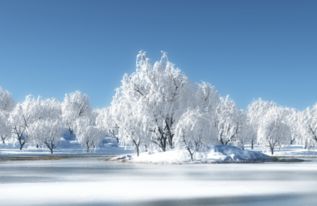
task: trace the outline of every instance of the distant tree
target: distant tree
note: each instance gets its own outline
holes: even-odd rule
[[[10,112],[9,122],[11,126],[13,134],[15,134],[17,142],[19,143],[20,150],[22,150],[24,146],[27,142],[29,137],[28,130],[29,125],[40,120],[48,120],[46,119],[59,120],[60,119],[61,111],[60,104],[57,100],[53,99],[42,99],[39,97],[35,98],[35,97],[28,95],[23,102],[17,104],[11,113]]]
[[[85,147],[87,152],[90,152],[92,148],[94,149],[101,141],[103,137],[104,137],[102,132],[99,128],[95,126],[93,120],[86,117],[82,117],[76,120],[75,133],[79,143]]]
[[[285,123],[283,116],[283,112],[280,108],[276,107],[272,107],[265,115],[263,118],[259,127],[258,134],[259,142],[264,146],[268,146],[272,155],[274,154],[275,147],[281,145],[286,143],[291,133],[290,127]]]
[[[215,139],[216,133],[215,129],[212,123],[208,117],[207,113],[202,112],[197,109],[189,110],[182,115],[176,126],[175,141],[177,147],[181,148],[185,148],[188,152],[190,156],[191,160],[194,160],[194,156],[196,152],[202,151],[206,151],[211,144],[212,140]]]
[[[68,129],[71,136],[74,134],[74,124],[77,119],[82,117],[86,117],[90,118],[92,114],[91,105],[90,107],[89,99],[87,95],[79,91],[74,91],[76,92],[70,93],[65,95],[63,102],[61,103],[62,113],[62,117],[63,121]]]
[[[114,114],[111,113],[111,109],[112,108],[108,107],[97,111],[96,121],[96,125],[99,129],[103,130],[106,135],[112,137],[116,139],[117,143],[119,143],[119,139],[118,134],[119,127],[115,120],[113,116]]]
[[[8,121],[8,114],[2,111],[0,111],[0,137],[3,144],[6,144],[6,141],[9,137],[10,139],[11,133],[11,126]]]
[[[269,110],[273,107],[277,107],[277,104],[271,101],[265,101],[261,99],[257,99],[249,104],[247,108],[246,113],[247,122],[250,126],[250,142],[252,150],[255,144],[255,143],[259,143],[258,140],[258,132],[261,122],[262,124],[263,118]]]
[[[29,135],[33,140],[36,144],[46,146],[49,150],[52,155],[54,151],[54,150],[57,146],[58,141],[60,141],[63,127],[62,126],[61,121],[55,120],[37,120],[28,126],[27,130]]]
[[[3,111],[8,112],[12,111],[15,105],[15,103],[10,93],[6,90],[1,87],[0,88],[0,111]]]
[[[6,90],[1,87],[0,88],[0,137],[3,144],[5,144],[7,139],[11,136],[11,126],[8,121],[10,112],[12,111],[15,105],[15,103],[10,93]]]
[[[303,136],[307,138],[304,138],[304,142],[305,148],[309,148],[311,146],[316,144],[317,142],[317,104],[313,105],[313,106],[308,108],[302,112],[301,122],[303,126],[302,128],[303,130]]]
[[[225,145],[233,143],[237,141],[239,130],[241,126],[241,114],[237,107],[236,106],[233,100],[231,100],[227,95],[226,97],[222,97],[220,98],[220,102],[216,110],[216,126],[218,130],[218,142],[221,144]]]

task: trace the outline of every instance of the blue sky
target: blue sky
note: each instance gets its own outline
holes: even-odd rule
[[[154,60],[159,57],[161,50],[167,51],[170,59],[192,80],[198,82],[203,80],[214,84],[222,95],[228,94],[243,108],[251,101],[259,97],[297,108],[303,108],[317,102],[317,1],[266,0],[234,1],[172,0],[146,0],[111,0],[107,1],[55,0],[48,1],[34,0],[0,0],[0,85],[10,91],[18,101],[23,99],[26,94],[40,95],[44,97],[52,97],[63,98],[64,93],[76,90],[81,90],[89,95],[93,106],[100,107],[109,104],[115,88],[119,86],[123,73],[134,71],[136,53],[141,49],[147,51],[150,58]]]

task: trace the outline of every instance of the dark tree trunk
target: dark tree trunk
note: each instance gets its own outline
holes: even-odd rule
[[[140,142],[138,142],[134,140],[133,139],[133,144],[134,144],[137,155],[138,157],[140,153]]]
[[[272,145],[270,145],[270,150],[272,156],[274,153],[274,146]]]
[[[25,141],[19,140],[20,148],[19,146],[20,152],[22,150],[25,144]]]
[[[88,153],[90,150],[89,142],[87,140],[86,145],[86,152]]]
[[[5,140],[6,138],[5,137],[1,137],[2,143],[5,144]]]
[[[52,155],[54,151],[54,150],[56,147],[54,143],[53,142],[53,141],[49,142],[44,142],[44,143],[49,150]]]
[[[186,147],[187,150],[190,156],[192,162],[194,160],[193,156],[194,154],[189,147]]]

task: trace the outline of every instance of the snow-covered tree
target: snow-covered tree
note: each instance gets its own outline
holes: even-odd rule
[[[6,140],[11,136],[11,125],[8,120],[10,112],[12,111],[15,105],[15,103],[10,93],[6,90],[1,87],[0,88],[0,137],[3,144],[5,144]]]
[[[103,132],[99,128],[95,126],[93,120],[86,117],[82,117],[78,119],[77,119],[75,124],[75,133],[79,143],[85,147],[87,152],[90,152],[92,147],[94,150],[99,144],[104,136]]]
[[[116,139],[117,143],[119,143],[118,132],[119,127],[114,118],[113,119],[113,114],[111,113],[111,109],[110,107],[106,107],[106,108],[99,110],[98,110],[96,118],[96,125],[99,129],[103,130],[106,135],[112,137]]]
[[[215,119],[216,114],[216,110],[220,102],[220,97],[215,87],[208,83],[204,82],[198,84],[196,89],[194,90],[189,90],[189,95],[188,93],[186,97],[196,95],[196,101],[193,101],[193,98],[187,98],[187,101],[189,101],[195,104],[192,104],[193,108],[198,106],[202,111],[209,113],[210,117]]]
[[[0,88],[0,111],[4,111],[9,112],[14,109],[15,103],[10,93],[6,90],[1,87]]]
[[[146,150],[149,145],[150,140],[152,134],[150,125],[147,118],[148,118],[144,113],[144,111],[140,105],[131,101],[125,97],[120,95],[114,97],[112,104],[110,108],[113,115],[113,119],[118,127],[118,136],[120,139],[120,143],[126,146],[133,146],[138,156],[142,149]]]
[[[43,120],[41,119],[36,121],[29,125],[27,129],[28,133],[28,134],[36,144],[46,146],[49,150],[52,155],[56,147],[59,140],[60,141],[61,140],[62,130],[63,129],[61,121],[55,120]]]
[[[194,158],[195,152],[205,151],[212,142],[212,140],[216,139],[215,137],[217,133],[212,125],[213,125],[207,113],[199,111],[199,109],[192,109],[194,110],[189,110],[182,115],[180,119],[177,123],[175,131],[175,143],[177,147],[181,148],[185,148],[188,152],[192,161]]]
[[[247,112],[243,111],[240,111],[240,116],[239,131],[237,135],[237,145],[243,149],[246,147],[244,146],[249,144],[251,147],[251,149],[254,149],[254,145],[257,137],[257,132],[256,130],[251,123],[248,117],[248,116]]]
[[[76,92],[70,93],[65,95],[64,99],[61,105],[62,109],[62,117],[65,124],[68,129],[71,136],[73,135],[74,131],[74,124],[76,120],[77,119],[83,117],[87,117],[91,116],[92,112],[88,96],[85,94],[79,91],[74,91]]]
[[[42,99],[39,97],[36,98],[30,95],[28,95],[23,102],[17,104],[13,110],[10,114],[9,120],[12,130],[16,137],[17,141],[19,145],[21,151],[29,138],[27,127],[28,129],[29,125],[39,120],[45,120],[50,119],[55,120],[60,119],[61,111],[60,107],[60,103],[55,99]]]
[[[280,108],[276,107],[271,107],[262,118],[262,120],[259,126],[258,134],[259,142],[261,145],[269,147],[271,154],[273,155],[276,147],[289,142],[288,141],[288,140],[291,134],[290,126],[286,124],[285,119],[283,116],[283,112]]]
[[[296,110],[291,108],[284,108],[284,114],[285,112],[284,119],[285,117],[285,122],[289,127],[291,131],[291,133],[289,137],[288,144],[292,145],[293,144],[296,142],[297,143],[301,143],[304,136],[302,136],[302,128],[303,126],[301,116],[302,114]]]
[[[305,147],[306,148],[307,148],[316,144],[317,142],[317,104],[313,105],[313,106],[306,109],[302,112],[301,120],[302,126],[302,133],[304,137],[303,139]]]
[[[8,114],[4,112],[0,111],[0,137],[3,144],[5,144],[7,139],[10,138],[11,134],[11,129],[12,129],[10,124],[9,123],[8,118]]]
[[[258,133],[259,127],[263,119],[263,118],[269,110],[273,107],[277,107],[277,104],[271,101],[265,101],[261,99],[257,99],[249,104],[247,108],[246,114],[247,116],[247,121],[251,128],[250,129],[251,134],[250,139],[251,148],[253,149],[254,145],[259,142],[258,141],[257,135]]]
[[[161,151],[165,151],[169,148],[173,148],[174,140],[173,142],[175,125],[182,113],[186,111],[186,103],[187,103],[185,95],[190,93],[186,92],[187,86],[187,77],[168,60],[167,55],[163,52],[161,59],[152,65],[149,61],[144,52],[140,52],[137,56],[136,67],[136,71],[130,75],[124,75],[121,86],[116,90],[116,94],[112,105],[122,105],[126,103],[125,110],[117,110],[121,116],[134,114],[135,122],[142,123],[146,120],[145,124],[147,128],[152,133],[147,137],[151,138],[151,142],[159,147]],[[130,124],[126,125],[122,124],[130,121],[123,121],[121,122],[116,122],[121,132],[126,130],[126,128],[131,126]],[[139,135],[135,131],[128,136],[136,136],[137,139]],[[142,112],[142,114],[135,115],[133,109]],[[136,120],[137,116],[142,119]],[[120,118],[123,119],[130,119],[128,118]],[[130,132],[123,132],[126,134]],[[138,130],[143,133],[144,131]]]
[[[10,114],[9,120],[10,126],[11,124],[13,134],[16,136],[16,139],[19,145],[19,149],[22,150],[28,139],[28,135],[26,131],[27,128],[29,124],[29,114],[26,109],[28,107],[25,105],[28,105],[30,100],[27,97],[26,100],[22,103],[18,103]]]
[[[221,97],[217,108],[216,109],[216,124],[215,124],[218,130],[218,142],[225,145],[233,143],[237,141],[239,130],[241,126],[241,115],[240,111],[236,106],[233,100],[232,100],[227,96],[225,97]]]

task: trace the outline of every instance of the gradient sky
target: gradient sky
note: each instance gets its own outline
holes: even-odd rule
[[[252,100],[260,97],[300,109],[317,102],[317,1],[300,0],[296,1],[286,0],[215,1],[191,0],[146,0],[113,0],[105,1],[89,0],[85,1],[77,0],[72,1],[68,0],[0,0],[0,85],[11,92],[17,101],[22,100],[26,94],[40,95],[44,97],[55,97],[62,99],[66,92],[81,90],[89,95],[93,106],[98,107],[108,105],[116,87],[120,85],[120,80],[125,72],[131,73],[135,68],[135,56],[140,49],[145,50],[153,61],[158,58],[161,50],[167,51],[170,59],[194,82],[207,81],[215,85],[221,94],[228,94],[243,108]]]

